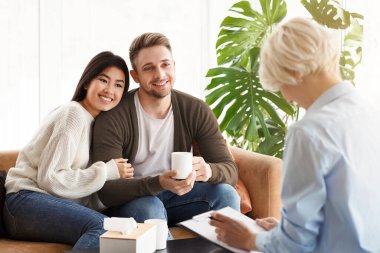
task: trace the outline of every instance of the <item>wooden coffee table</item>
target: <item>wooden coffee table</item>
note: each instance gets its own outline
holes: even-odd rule
[[[197,237],[198,235],[189,230],[182,227],[171,227],[169,229],[172,235],[174,240],[181,239],[185,239]]]
[[[159,250],[155,251],[155,253],[195,253],[193,252],[200,253],[211,253],[209,252],[218,253],[228,253],[231,252],[214,244],[206,240],[201,237],[193,237],[193,238],[173,240],[167,241],[167,249]],[[85,249],[81,250],[70,250],[64,252],[66,253],[99,253],[99,249]]]
[[[191,253],[195,252],[200,253],[207,253],[211,252],[220,253],[226,253],[231,252],[218,246],[210,242],[187,229],[180,227],[171,227],[170,231],[174,239],[175,240],[167,241],[167,249],[155,251],[158,253],[179,253],[177,252],[186,253]],[[64,252],[66,253],[99,253],[99,249],[87,249],[83,250],[70,250]]]

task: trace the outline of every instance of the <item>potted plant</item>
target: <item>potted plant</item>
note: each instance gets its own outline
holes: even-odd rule
[[[232,144],[255,152],[282,157],[284,145],[284,139],[287,127],[290,122],[298,119],[299,111],[297,107],[286,102],[279,92],[271,92],[263,90],[258,75],[260,60],[260,49],[263,43],[275,26],[283,20],[287,13],[287,6],[285,0],[260,0],[261,11],[253,10],[249,1],[244,0],[236,3],[230,9],[231,15],[226,17],[221,24],[216,47],[218,67],[210,69],[206,76],[212,79],[206,88],[206,101],[211,107],[214,113],[220,122],[221,131],[225,133]],[[333,0],[301,0],[300,2],[309,12],[316,21],[328,27],[345,31],[340,62],[342,77],[353,82],[355,76],[354,69],[361,61],[362,26],[359,22],[364,18],[356,13],[351,13],[343,9],[339,1]]]

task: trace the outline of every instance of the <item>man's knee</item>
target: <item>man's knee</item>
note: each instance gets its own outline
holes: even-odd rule
[[[147,197],[142,197],[129,202],[117,208],[119,210],[113,210],[112,214],[118,214],[119,217],[132,217],[138,222],[143,222],[147,219],[157,218],[162,219],[166,219],[166,211],[164,206],[160,199],[154,196],[145,196]]]
[[[215,184],[215,189],[214,196],[218,199],[215,203],[214,209],[219,209],[224,207],[229,206],[237,210],[240,210],[240,198],[235,188],[228,184],[217,184],[216,186]]]

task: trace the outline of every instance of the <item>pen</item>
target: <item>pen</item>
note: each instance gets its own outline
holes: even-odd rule
[[[215,211],[212,210],[198,215],[193,216],[193,219],[199,221],[200,221],[210,218],[210,219],[212,218],[211,213]]]

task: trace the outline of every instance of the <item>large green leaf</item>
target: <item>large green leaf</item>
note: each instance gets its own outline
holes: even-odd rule
[[[246,54],[249,54],[250,49],[261,45],[265,37],[271,30],[273,25],[281,21],[286,16],[286,6],[284,0],[261,0],[260,2],[264,13],[259,13],[251,8],[250,2],[246,1],[241,1],[233,5],[230,9],[230,12],[235,16],[229,16],[224,19],[221,25],[221,28],[216,45],[218,65],[221,65],[229,63],[236,65],[245,65],[240,63],[241,59],[247,58]]]
[[[347,30],[346,28],[346,33],[344,38],[343,49],[341,53],[340,64],[340,68],[343,79],[351,81],[355,85],[354,78],[355,80],[355,68],[361,63],[362,57],[362,47],[363,25],[360,23],[363,21],[363,17],[361,15],[354,13],[350,13],[351,17],[351,25]]]
[[[249,1],[241,1],[233,5],[230,9],[232,16],[227,17],[223,20],[216,45],[219,67],[210,69],[206,76],[212,79],[206,89],[208,93],[205,100],[212,108],[220,123],[221,130],[229,134],[236,143],[242,140],[243,145],[253,148],[258,148],[261,142],[272,143],[277,146],[279,142],[270,142],[271,136],[280,131],[285,131],[286,125],[283,120],[284,115],[294,115],[294,108],[287,103],[280,94],[266,91],[261,86],[258,76],[260,48],[264,40],[272,30],[273,26],[282,20],[286,14],[286,6],[284,0],[259,0],[262,9],[261,13],[252,9]],[[282,147],[278,147],[275,153],[279,153]],[[267,151],[274,151],[268,146]],[[274,123],[268,126],[268,122]]]
[[[255,142],[260,138],[270,139],[272,133],[266,123],[268,119],[272,119],[275,124],[285,129],[285,124],[278,112],[280,110],[284,114],[294,115],[294,108],[287,103],[278,93],[272,93],[264,90],[261,85],[257,77],[256,73],[248,72],[246,69],[233,66],[231,67],[221,67],[210,69],[206,76],[213,78],[211,82],[205,89],[209,91],[206,97],[206,102],[211,105],[215,114],[220,121],[220,126],[221,130],[231,133],[241,133],[244,138],[248,141]]]
[[[273,130],[274,132],[271,138],[265,139],[259,145],[256,150],[256,152],[282,157],[282,153],[284,148],[285,134],[286,132],[284,128],[274,128]]]
[[[356,65],[352,58],[351,53],[348,51],[343,51],[341,52],[340,63],[340,68],[341,74],[344,80],[346,80],[353,81],[355,77],[355,73],[353,69],[354,69]]]
[[[330,28],[337,29],[345,29],[346,33],[344,39],[343,49],[341,53],[340,64],[340,70],[344,80],[348,80],[354,83],[355,74],[354,69],[361,62],[362,54],[361,46],[362,42],[363,27],[359,22],[363,20],[363,16],[357,13],[351,13],[348,11],[344,10],[340,2],[336,0],[301,0],[301,2],[304,6],[312,15],[317,22]]]
[[[276,0],[270,1],[264,0],[260,0],[262,11],[267,20],[269,20],[268,24],[275,24],[280,22],[286,15],[287,11],[285,2],[281,0]]]
[[[345,29],[350,26],[350,13],[342,9],[340,5],[339,1],[323,0],[317,1],[319,0],[301,0],[301,2],[304,6],[318,23],[334,29]]]
[[[232,131],[227,132],[227,136],[231,141],[231,145],[237,146],[249,150],[254,150],[257,152],[264,154],[271,155],[279,157],[282,157],[284,146],[284,141],[286,130],[286,128],[277,126],[275,123],[270,120],[267,120],[267,125],[271,133],[271,138],[266,138],[263,136],[262,129],[258,127],[258,131],[259,137],[250,142],[246,137],[245,139],[241,132],[230,132]]]

